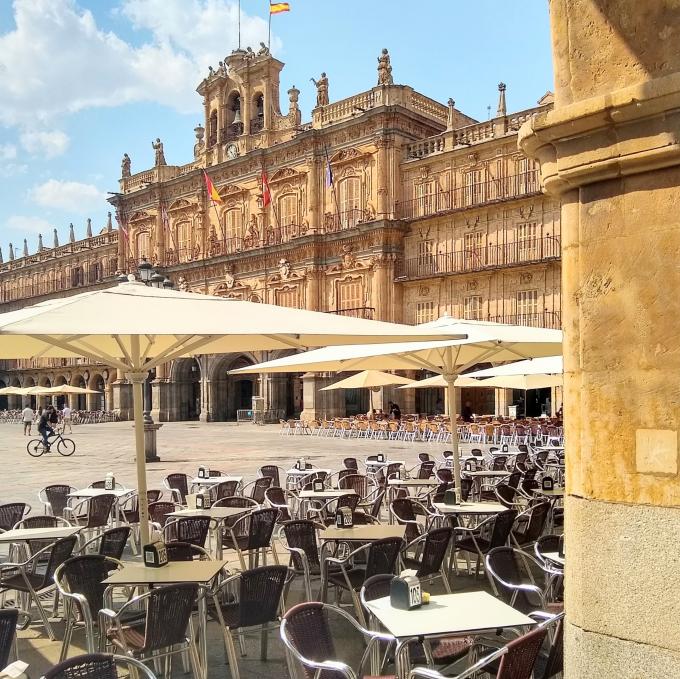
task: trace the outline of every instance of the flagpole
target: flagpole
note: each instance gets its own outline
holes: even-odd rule
[[[338,230],[341,230],[342,226],[342,222],[340,213],[335,184],[332,174],[332,170],[330,165],[330,161],[328,152],[328,148],[326,144],[324,144],[324,150],[326,158],[327,167],[326,168],[326,173],[331,172],[330,178],[330,182],[335,205],[336,209],[336,213],[338,220]]]
[[[271,0],[269,0],[268,4],[269,6],[269,11],[268,32],[268,49],[271,53],[271,27],[272,19],[271,4]]]
[[[241,0],[238,0],[238,49],[240,52],[241,48]]]

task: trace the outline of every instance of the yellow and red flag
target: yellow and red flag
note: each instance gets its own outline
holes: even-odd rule
[[[210,178],[204,170],[204,176],[206,185],[206,189],[209,196],[213,203],[222,203],[223,201],[218,191]]]
[[[265,208],[271,201],[271,193],[269,185],[268,178],[266,171],[262,170],[261,180],[262,186],[262,204]]]
[[[270,2],[270,14],[276,14],[290,11],[290,4],[287,2]]]

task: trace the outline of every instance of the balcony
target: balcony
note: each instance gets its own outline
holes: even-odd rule
[[[561,255],[561,245],[559,237],[545,237],[497,245],[492,245],[466,250],[443,253],[422,255],[397,262],[395,278],[403,280],[413,280],[453,274],[462,274],[497,268],[511,267],[560,259]]]
[[[397,218],[410,220],[442,214],[497,202],[510,200],[542,193],[538,170],[534,169],[525,173],[468,185],[449,190],[423,196],[396,204],[396,210]]]
[[[556,312],[544,311],[540,312],[517,314],[510,314],[491,316],[484,320],[498,323],[555,329],[561,329],[561,312]]]
[[[361,319],[373,320],[375,309],[372,307],[356,307],[352,308],[347,308],[328,311],[326,313]]]
[[[333,233],[344,230],[353,228],[361,224],[375,220],[375,215],[369,210],[356,208],[342,212],[337,212],[333,213],[329,212],[325,214],[323,228],[323,233]]]

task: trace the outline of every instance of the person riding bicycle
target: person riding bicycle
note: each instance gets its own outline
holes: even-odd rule
[[[41,414],[38,425],[38,431],[42,436],[44,445],[46,449],[50,448],[48,437],[54,434],[54,431],[51,426],[51,416],[54,409],[52,405],[48,405],[46,409]]]

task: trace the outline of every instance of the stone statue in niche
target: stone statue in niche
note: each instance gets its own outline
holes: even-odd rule
[[[289,278],[291,271],[291,266],[289,261],[284,258],[280,258],[278,265],[279,274],[282,280],[286,280]]]
[[[329,82],[326,73],[322,72],[318,81],[313,78],[310,79],[317,88],[317,94],[316,105],[317,107],[329,105]]]
[[[188,290],[188,283],[186,279],[182,276],[180,276],[178,280],[178,289],[183,292],[187,292]]]
[[[131,160],[128,154],[125,152],[121,162],[121,177],[125,178],[131,176]]]
[[[378,56],[378,85],[393,85],[394,83],[390,58],[387,48],[383,48],[380,58]]]
[[[155,167],[167,165],[165,158],[163,144],[159,137],[152,143],[152,147],[155,152]]]
[[[250,218],[245,238],[245,244],[246,248],[250,248],[254,247],[258,244],[260,239],[259,235],[259,231],[257,223],[257,219],[255,215],[251,215]]]
[[[225,274],[224,278],[225,284],[228,289],[233,289],[235,282],[235,278],[233,275],[233,267],[230,265],[225,265]]]

